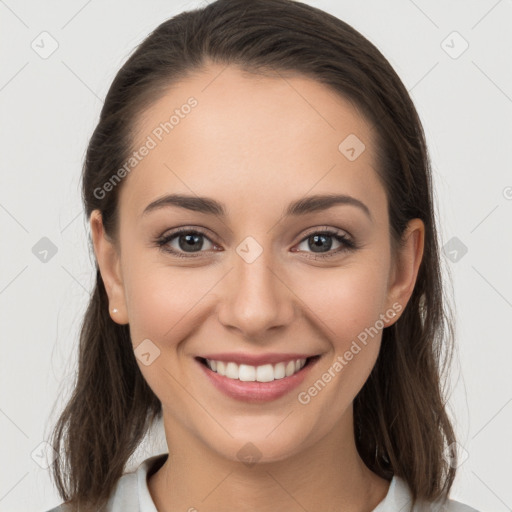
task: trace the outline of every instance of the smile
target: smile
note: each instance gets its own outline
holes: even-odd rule
[[[215,372],[230,379],[251,382],[269,382],[291,376],[298,372],[305,366],[307,359],[303,358],[286,362],[281,362],[274,365],[270,364],[255,366],[244,364],[239,365],[233,362],[218,361],[207,359],[205,360],[208,367]]]
[[[270,358],[268,356],[252,357],[252,362],[261,364],[248,364],[251,357],[245,356],[236,356],[232,359],[239,358],[238,362],[230,361],[231,357],[223,356],[225,360],[201,357],[195,358],[202,373],[213,386],[223,394],[233,399],[258,403],[275,400],[289,393],[300,385],[320,358],[320,355],[290,359],[283,361],[277,354]],[[269,362],[273,357],[274,361]],[[244,358],[244,362],[239,360]]]

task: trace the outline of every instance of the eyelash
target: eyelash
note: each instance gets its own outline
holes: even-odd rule
[[[326,228],[318,231],[313,231],[305,236],[299,243],[299,245],[314,235],[322,235],[332,237],[343,246],[336,250],[323,253],[318,253],[313,256],[306,256],[307,258],[317,260],[322,260],[336,255],[345,251],[353,251],[358,249],[358,245],[346,236],[330,229]],[[160,237],[155,240],[157,246],[164,252],[180,258],[191,258],[200,257],[204,251],[200,251],[196,253],[183,253],[170,248],[167,244],[172,240],[182,234],[191,234],[204,236],[213,244],[205,232],[197,228],[188,228],[184,227],[176,230],[169,234]],[[294,251],[298,253],[303,251]]]

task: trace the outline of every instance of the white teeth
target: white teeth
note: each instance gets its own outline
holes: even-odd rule
[[[286,363],[281,362],[274,365],[268,364],[255,367],[250,365],[243,364],[239,365],[233,362],[226,362],[206,359],[207,364],[209,368],[219,374],[231,379],[243,381],[249,381],[268,382],[290,376],[302,369],[306,363],[306,359],[299,359],[290,361]]]
[[[293,361],[289,361],[286,366],[285,373],[285,374],[287,377],[295,373],[295,362]]]
[[[283,363],[279,363],[274,366],[274,379],[280,379],[285,377],[285,364]]]
[[[272,365],[270,364],[265,364],[267,365],[258,366],[256,369],[256,381],[261,382],[269,382],[274,380],[274,370]]]
[[[239,370],[238,365],[232,362],[228,362],[225,369],[225,376],[232,379],[238,379],[239,377]]]
[[[239,367],[239,380],[244,381],[255,381],[256,379],[256,367],[247,365],[243,364],[242,363]],[[214,363],[214,360],[210,362]],[[213,365],[212,368],[213,370]]]

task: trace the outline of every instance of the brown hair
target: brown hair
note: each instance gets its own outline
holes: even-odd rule
[[[377,131],[378,172],[387,194],[392,243],[397,247],[409,219],[419,218],[426,224],[424,253],[413,293],[399,321],[384,330],[380,354],[370,375],[354,402],[354,422],[357,449],[368,468],[389,481],[395,474],[405,479],[416,499],[446,499],[454,479],[456,463],[443,455],[456,438],[445,408],[441,378],[453,354],[453,329],[443,291],[433,200],[430,166],[422,124],[406,89],[386,58],[365,37],[343,21],[312,6],[290,0],[218,0],[200,9],[182,13],[162,23],[143,41],[118,72],[106,97],[97,126],[90,140],[83,169],[83,198],[87,219],[95,208],[101,211],[105,232],[116,241],[119,184],[105,198],[95,193],[126,160],[133,148],[134,120],[172,84],[212,62],[235,65],[249,71],[275,70],[302,74],[328,86],[355,105],[370,121]],[[133,453],[154,420],[161,417],[161,403],[144,380],[135,360],[128,325],[117,325],[109,316],[108,299],[98,267],[96,283],[83,323],[80,338],[78,373],[74,390],[55,427],[52,442],[61,456],[53,464],[53,477],[62,498],[77,506],[104,504]]]

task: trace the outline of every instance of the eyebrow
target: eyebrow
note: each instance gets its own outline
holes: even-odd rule
[[[284,213],[284,217],[305,215],[311,213],[325,210],[337,205],[348,205],[357,207],[361,210],[368,216],[370,220],[373,220],[370,210],[362,201],[351,196],[347,195],[325,194],[327,195],[316,195],[304,197],[289,204]],[[170,194],[159,198],[148,205],[141,214],[141,217],[153,211],[172,206],[221,217],[226,217],[226,210],[223,204],[211,198],[178,194]]]

